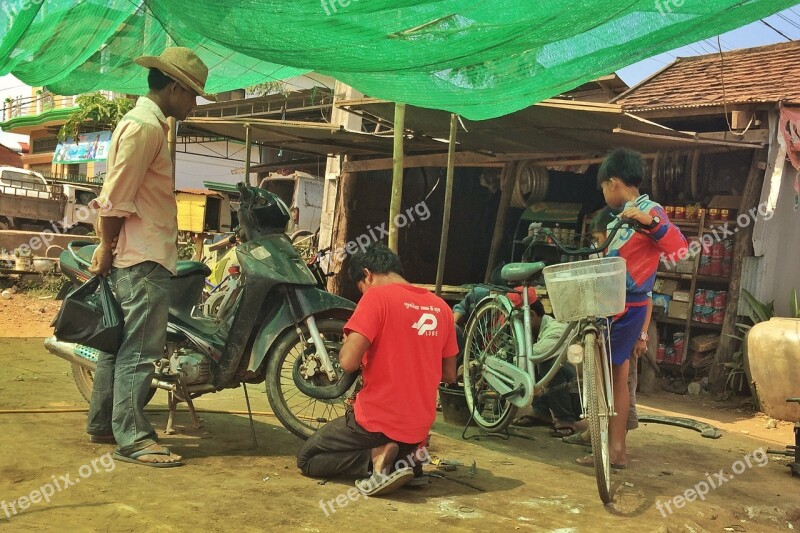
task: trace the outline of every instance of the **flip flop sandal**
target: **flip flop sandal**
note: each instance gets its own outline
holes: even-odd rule
[[[530,415],[525,415],[514,420],[511,425],[519,427],[545,427],[552,428],[553,426],[552,422],[547,422],[537,417]]]
[[[91,443],[104,444],[116,444],[116,441],[113,435],[89,435],[89,439]]]
[[[582,432],[575,432],[568,436],[562,438],[562,441],[569,444],[584,446],[591,446],[591,440],[582,438]]]
[[[570,437],[576,433],[576,431],[573,427],[567,426],[552,428],[549,434],[551,437],[564,439]]]
[[[163,455],[168,456],[172,454],[168,449],[151,451],[147,449],[142,449],[127,456],[123,455],[118,452],[113,452],[113,458],[120,461],[157,468],[165,468],[181,466],[185,463],[180,461],[174,462],[147,462],[139,460],[137,458],[147,455]]]
[[[368,478],[356,482],[355,485],[365,496],[378,496],[388,494],[396,490],[410,482],[414,477],[413,468],[407,467],[395,471],[388,475],[377,473]]]
[[[592,468],[594,467],[593,456],[587,456],[582,458],[576,459],[576,464],[587,467]],[[627,465],[619,465],[614,463],[609,463],[612,469],[621,470],[628,469]]]

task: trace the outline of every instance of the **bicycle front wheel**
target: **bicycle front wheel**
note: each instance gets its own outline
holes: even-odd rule
[[[492,356],[513,364],[516,360],[518,343],[511,323],[509,311],[497,301],[489,300],[478,307],[467,326],[464,354],[464,387],[467,405],[474,419],[479,426],[489,431],[501,431],[509,425],[517,412],[517,408],[493,389],[483,375],[485,361]]]
[[[607,398],[605,374],[602,358],[604,351],[598,350],[596,333],[587,333],[584,339],[584,376],[587,392],[587,414],[592,446],[592,453],[596,479],[600,498],[605,505],[611,502],[611,494],[609,438],[609,419],[610,415]]]

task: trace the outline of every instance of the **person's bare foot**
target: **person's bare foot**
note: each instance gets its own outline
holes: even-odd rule
[[[171,453],[167,448],[154,443],[144,448],[137,453],[136,460],[143,463],[176,463],[181,461],[182,457],[176,454]]]
[[[373,472],[376,473],[388,474],[395,459],[399,451],[399,447],[397,443],[393,442],[388,443],[378,447],[371,449],[371,456],[373,467]]]

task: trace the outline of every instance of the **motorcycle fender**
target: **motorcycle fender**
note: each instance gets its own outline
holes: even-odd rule
[[[280,306],[271,310],[259,329],[254,340],[248,367],[248,373],[255,373],[263,364],[267,355],[281,336],[286,330],[294,327],[293,316],[287,302],[283,299]],[[349,300],[328,292],[320,290],[315,287],[300,287],[294,292],[301,309],[300,313],[302,320],[312,315],[348,319],[355,308],[355,304]]]

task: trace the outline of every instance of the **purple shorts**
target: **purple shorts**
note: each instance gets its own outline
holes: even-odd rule
[[[610,335],[612,364],[617,365],[623,365],[630,357],[644,325],[647,309],[647,305],[626,307],[624,312],[616,317],[612,322]]]

